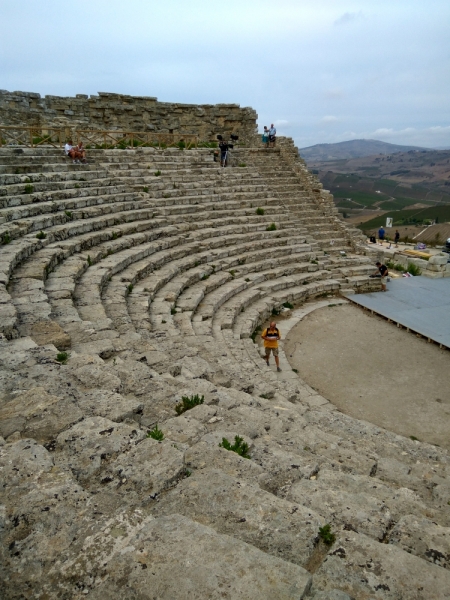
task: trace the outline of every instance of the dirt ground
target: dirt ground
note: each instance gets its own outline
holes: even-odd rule
[[[308,315],[288,332],[284,346],[284,350],[292,368],[297,369],[300,377],[344,413],[372,423],[407,437],[412,437],[450,449],[450,352],[439,348],[392,324],[353,305],[346,305],[321,308]]]

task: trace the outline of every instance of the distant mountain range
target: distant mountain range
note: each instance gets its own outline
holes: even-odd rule
[[[358,139],[331,144],[317,144],[313,146],[302,148],[299,151],[301,156],[307,163],[316,162],[357,158],[381,154],[389,155],[398,152],[406,152],[412,150],[428,150],[425,148],[415,146],[397,145],[375,140]]]

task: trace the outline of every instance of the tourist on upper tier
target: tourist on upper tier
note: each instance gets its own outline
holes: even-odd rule
[[[221,139],[219,142],[219,147],[221,155],[221,166],[226,168],[228,160],[228,156],[229,144],[225,141]]]
[[[264,330],[261,336],[264,341],[265,353],[265,358],[267,366],[269,366],[269,361],[270,353],[272,352],[274,356],[278,372],[282,371],[279,365],[279,360],[278,341],[282,338],[275,322],[271,322],[268,328]]]
[[[73,163],[80,163],[80,160],[81,156],[76,147],[73,146],[73,144],[72,140],[69,140],[65,145],[65,154],[71,158],[73,159]]]
[[[264,126],[264,131],[262,135],[262,141],[266,148],[268,147],[269,139],[269,131],[267,127],[268,126]]]
[[[86,151],[84,147],[83,142],[80,140],[79,144],[77,145],[76,150],[78,153],[80,161],[85,163],[86,161]]]
[[[388,269],[386,265],[379,263],[381,262],[376,262],[377,269],[374,274],[382,276],[381,277],[382,291],[385,292],[387,291],[387,285],[386,287],[388,273]]]
[[[395,235],[394,239],[396,247],[398,247],[398,243],[400,238],[400,234],[398,230],[398,228],[395,233]]]
[[[269,130],[269,147],[275,147],[276,139],[276,129],[274,126],[274,124],[271,124],[271,126]]]
[[[385,238],[385,231],[383,227],[382,225],[378,231],[378,237],[381,244],[381,246]]]

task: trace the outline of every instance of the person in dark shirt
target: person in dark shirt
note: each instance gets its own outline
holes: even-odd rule
[[[228,143],[222,140],[220,140],[219,145],[221,156],[221,166],[224,167],[226,166],[227,162],[228,155],[229,145]]]
[[[379,262],[376,263],[377,269],[374,274],[382,276],[381,277],[382,291],[385,292],[387,291],[387,285],[386,287],[388,272],[388,268],[383,264]]]
[[[394,239],[396,247],[398,247],[398,243],[400,238],[400,234],[398,230],[398,228],[395,233],[395,235]]]

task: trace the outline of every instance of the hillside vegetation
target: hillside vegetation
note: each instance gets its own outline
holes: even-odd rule
[[[450,221],[450,205],[446,206],[436,206],[415,210],[402,210],[394,212],[387,213],[377,216],[372,219],[361,224],[358,227],[366,232],[372,229],[377,228],[386,223],[386,216],[392,216],[394,220],[392,225],[397,226],[408,224],[426,224],[430,221],[441,223]]]

